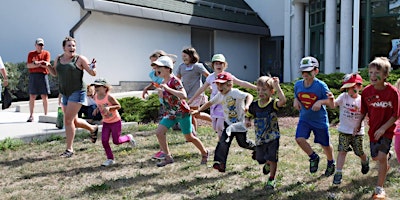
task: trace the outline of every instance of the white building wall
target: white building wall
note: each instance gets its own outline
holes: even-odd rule
[[[69,31],[80,18],[80,10],[79,4],[70,0],[10,0],[4,1],[1,2],[0,10],[1,28],[0,41],[1,45],[0,52],[4,62],[13,62],[13,63],[25,61],[26,63],[28,52],[35,49],[34,43],[37,37],[42,37],[45,41],[45,49],[50,51],[53,60],[58,53],[62,52],[62,40],[69,35]]]
[[[283,36],[284,34],[284,25],[285,11],[284,13],[285,7],[285,0],[245,0],[248,5],[256,12],[257,12],[261,19],[269,26],[271,34],[272,37],[277,36]]]
[[[176,67],[182,62],[181,55],[182,50],[190,45],[190,27],[186,26],[180,26],[173,24],[115,15],[110,16],[100,13],[94,12],[79,30],[77,31],[75,36],[80,40],[77,46],[80,47],[79,52],[81,52],[90,59],[93,57],[97,59],[97,77],[104,77],[112,84],[117,84],[121,81],[150,81],[148,74],[151,70],[149,58],[150,54],[156,50],[161,49],[169,53],[176,54],[178,58],[175,65]],[[90,82],[96,78],[86,74],[85,81]]]
[[[119,81],[149,81],[148,74],[151,69],[149,61],[149,55],[156,50],[161,49],[178,56],[175,66],[179,65],[182,61],[180,52],[191,45],[191,34],[189,26],[175,24],[116,15],[108,15],[97,12],[92,12],[88,19],[82,24],[74,34],[77,44],[77,53],[84,55],[89,59],[96,58],[98,62],[97,65],[98,77],[104,77],[112,84],[119,84]],[[71,28],[85,15],[87,11],[82,11],[78,3],[70,0],[6,0],[0,7],[0,19],[2,19],[2,32],[0,36],[1,45],[0,54],[5,62],[11,62],[15,63],[26,61],[28,52],[34,49],[34,42],[37,37],[42,37],[45,41],[45,49],[50,51],[52,60],[58,55],[63,53],[62,44],[63,39],[68,36]],[[215,53],[222,53],[226,55],[230,66],[229,70],[239,78],[249,80],[255,80],[259,75],[259,36],[220,31],[216,31],[215,42]],[[96,78],[85,73],[85,82],[90,83]]]
[[[250,36],[245,34],[225,32],[226,31],[216,31],[215,38],[215,45],[214,49],[215,53],[222,53],[226,57],[228,64],[228,69],[226,70],[234,75],[238,78],[243,80],[254,81],[259,77],[259,68],[260,64],[259,57],[259,36]]]

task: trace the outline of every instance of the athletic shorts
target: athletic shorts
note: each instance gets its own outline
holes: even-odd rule
[[[268,161],[274,162],[278,162],[279,143],[279,138],[274,140],[273,140],[265,144],[259,145],[257,145],[255,149],[256,153],[256,160],[257,160],[259,164],[264,164]]]
[[[30,73],[29,76],[29,81],[28,88],[29,94],[36,95],[44,95],[50,94],[50,88],[49,84],[48,75],[47,74],[39,73]]]
[[[351,134],[347,134],[339,132],[339,138],[338,151],[341,151],[348,152],[353,150],[356,155],[359,156],[364,155],[363,146],[363,135],[358,135],[354,136]]]
[[[390,150],[391,146],[392,140],[384,137],[382,137],[377,141],[379,142],[370,142],[370,149],[371,157],[373,158],[378,156],[379,151],[384,152],[382,153],[388,154]]]
[[[179,123],[181,130],[184,135],[192,133],[192,122],[191,115],[188,115],[182,118],[178,118],[172,119],[164,117],[160,122],[160,124],[164,126],[168,129],[175,125],[177,123]]]
[[[296,139],[299,138],[303,138],[307,139],[310,137],[311,131],[314,133],[314,143],[318,143],[322,145],[323,146],[329,146],[330,144],[330,136],[329,132],[328,127],[324,128],[316,128],[312,126],[307,122],[302,120],[301,119],[298,123],[296,131]]]

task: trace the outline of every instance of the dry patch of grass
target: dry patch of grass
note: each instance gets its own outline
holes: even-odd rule
[[[370,199],[374,187],[376,182],[377,170],[375,163],[371,162],[371,171],[366,175],[362,175],[360,171],[360,160],[352,152],[348,154],[345,165],[343,181],[340,186],[332,186],[333,176],[327,178],[323,176],[326,165],[325,157],[319,145],[311,144],[321,156],[320,168],[316,174],[310,174],[308,167],[308,158],[297,145],[294,140],[294,134],[297,118],[285,118],[280,121],[282,136],[280,142],[280,149],[276,189],[272,191],[265,190],[264,186],[268,177],[262,174],[261,166],[255,161],[251,159],[251,152],[238,146],[236,142],[232,143],[228,160],[226,173],[219,173],[211,167],[213,154],[208,165],[200,165],[201,156],[193,145],[185,142],[181,132],[172,131],[168,132],[168,140],[176,163],[161,168],[155,167],[156,161],[149,159],[159,149],[154,132],[156,125],[141,125],[137,128],[124,129],[123,134],[133,133],[139,145],[132,150],[126,145],[111,145],[117,164],[107,168],[99,166],[106,158],[100,140],[95,144],[91,144],[88,133],[80,133],[75,142],[75,154],[72,158],[66,159],[57,156],[65,149],[65,140],[56,138],[52,141],[32,143],[20,146],[13,150],[6,150],[0,153],[0,171],[1,175],[0,188],[0,199],[297,199]],[[390,163],[392,167],[385,184],[385,189],[391,199],[400,199],[400,176],[397,170],[398,164],[393,158]],[[198,135],[208,149],[213,151],[217,143],[217,137],[209,126],[201,126]],[[332,127],[332,140],[336,150],[337,142],[337,132]],[[250,138],[255,138],[252,129],[249,133]],[[366,150],[369,154],[367,138],[365,138]]]

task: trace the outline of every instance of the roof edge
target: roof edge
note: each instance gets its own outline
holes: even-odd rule
[[[138,6],[108,1],[96,0],[71,0],[73,1],[77,1],[80,5],[82,9],[86,10],[102,12],[112,14],[128,16],[167,22],[179,24],[188,25],[199,27],[210,28],[235,32],[245,33],[258,35],[270,37],[270,31],[267,25],[265,27],[242,24],[207,18],[188,15],[166,11]]]

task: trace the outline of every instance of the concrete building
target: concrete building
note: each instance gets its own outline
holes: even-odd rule
[[[181,60],[181,49],[192,45],[198,50],[203,62],[208,62],[214,53],[224,53],[229,63],[228,70],[243,80],[253,81],[261,75],[268,74],[280,77],[283,82],[290,82],[299,77],[298,68],[301,58],[310,55],[319,59],[322,73],[344,72],[349,73],[364,67],[376,56],[388,56],[394,45],[400,42],[400,0],[232,0],[112,0],[6,0],[0,8],[0,17],[3,22],[3,31],[0,35],[1,48],[0,54],[5,62],[20,62],[26,60],[27,52],[34,48],[34,40],[38,37],[44,37],[46,44],[45,48],[51,51],[53,59],[62,52],[61,42],[65,36],[72,35],[77,39],[78,52],[90,58],[95,57],[98,61],[98,76],[107,78],[114,85],[126,82],[145,83],[149,81],[147,74],[150,69],[148,57],[154,50],[161,49],[178,56],[178,65]],[[86,81],[91,82],[94,78],[85,76]]]
[[[6,0],[0,8],[0,17],[3,22],[3,31],[0,37],[1,47],[0,54],[5,62],[19,62],[26,61],[28,51],[33,50],[35,38],[42,37],[45,41],[45,48],[51,52],[53,59],[63,52],[62,41],[66,36],[71,35],[77,40],[77,52],[89,58],[97,58],[97,76],[106,78],[111,84],[116,85],[126,82],[133,82],[144,85],[149,81],[148,74],[151,69],[149,61],[149,55],[156,50],[161,49],[178,56],[176,66],[181,63],[181,52],[184,48],[192,46],[198,50],[202,61],[207,63],[215,53],[224,53],[229,63],[228,70],[240,78],[249,81],[255,81],[259,76],[261,63],[266,61],[260,59],[262,44],[270,35],[270,30],[268,26],[244,0],[154,0],[150,1],[136,0],[25,0]],[[85,82],[92,82],[95,78],[85,74]]]

